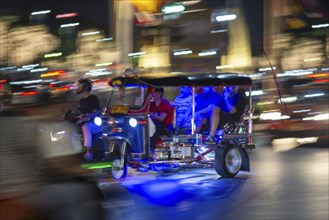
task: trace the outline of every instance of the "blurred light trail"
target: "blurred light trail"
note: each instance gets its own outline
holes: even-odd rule
[[[67,24],[64,24],[60,26],[61,28],[70,27],[77,26],[81,24],[79,23],[71,23]]]
[[[263,72],[264,71],[269,71],[273,69],[270,67],[266,67],[264,68],[259,68],[259,71]],[[274,71],[276,68],[277,67],[273,67]]]
[[[227,32],[229,30],[225,29],[220,29],[222,30],[215,30],[211,31],[212,34],[217,33]]]
[[[128,55],[129,57],[132,56],[140,56],[145,54],[145,52],[137,52],[133,53],[129,53]]]
[[[100,39],[97,39],[96,42],[110,41],[114,39],[112,38],[104,38]]]
[[[60,51],[59,53],[55,53],[47,54],[44,55],[44,58],[49,58],[62,56],[62,54]]]
[[[181,4],[172,4],[168,5],[164,5],[161,9],[161,11],[165,13],[166,14],[172,13],[176,13],[183,12],[185,10],[185,6]]]
[[[226,21],[235,20],[237,16],[235,14],[231,14],[229,15],[224,15],[216,16],[216,21],[221,22]]]
[[[315,94],[310,94],[304,95],[305,98],[316,97],[320,96],[324,96],[326,94],[322,93],[313,93]]]
[[[29,71],[31,72],[39,72],[46,71],[49,69],[47,68],[39,68],[37,69],[33,69]]]
[[[101,32],[99,31],[96,31],[92,32],[82,33],[82,36],[86,36],[99,34]]]
[[[25,65],[21,67],[23,68],[33,68],[41,65],[39,64],[31,64],[29,65]]]
[[[73,13],[69,13],[61,14],[56,15],[56,18],[61,19],[62,18],[66,18],[75,17],[79,14],[74,12]]]
[[[192,50],[186,50],[182,51],[178,51],[174,52],[174,55],[177,56],[183,55],[192,54]]]
[[[215,51],[209,51],[205,52],[201,52],[197,55],[200,56],[210,56],[215,55],[218,53]]]
[[[95,64],[95,67],[108,66],[113,64],[113,62],[103,62],[105,63],[101,63]]]
[[[320,28],[329,27],[329,24],[321,24],[317,25],[312,25],[312,28],[317,29],[315,28]]]
[[[216,66],[217,71],[219,69],[233,68],[232,67],[234,66],[232,65],[224,65],[220,66]]]
[[[35,15],[46,14],[51,12],[51,10],[46,10],[44,11],[32,12],[31,15]]]

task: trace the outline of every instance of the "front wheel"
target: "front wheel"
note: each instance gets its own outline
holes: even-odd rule
[[[233,177],[239,172],[242,165],[242,156],[240,151],[238,147],[233,144],[230,144],[226,146],[222,152],[216,152],[215,161],[215,169],[218,174],[223,177]]]
[[[111,168],[107,169],[104,169],[103,172],[107,172],[110,177],[119,182],[121,182],[126,178],[128,171],[128,167],[125,161],[123,163],[123,167],[121,167],[121,161],[120,156],[116,156],[115,158],[111,159],[112,164]]]

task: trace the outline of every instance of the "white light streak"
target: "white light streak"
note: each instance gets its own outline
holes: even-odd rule
[[[44,80],[29,80],[25,81],[21,81],[11,82],[8,84],[15,85],[20,85],[25,84],[23,85],[28,84],[36,83],[40,83]]]
[[[92,32],[82,33],[82,36],[86,36],[99,34],[101,32],[97,31]]]
[[[39,72],[46,71],[49,69],[47,68],[39,68],[37,69],[33,69],[29,71],[31,72]]]
[[[323,114],[319,114],[311,117],[306,117],[301,120],[305,121],[316,121],[325,120],[329,120],[329,113],[321,113]]]
[[[193,53],[192,50],[186,50],[182,51],[177,51],[173,53],[176,57],[177,56],[191,54]]]
[[[46,14],[51,12],[51,10],[44,10],[46,11],[42,11],[32,12],[31,15],[35,15]]]
[[[215,51],[210,51],[206,52],[201,52],[197,55],[200,56],[210,56],[215,55],[218,53]]]
[[[323,96],[326,94],[322,93],[313,93],[315,94],[310,94],[304,95],[305,98],[316,97]]]
[[[163,6],[162,11],[163,12],[166,14],[172,13],[176,13],[181,12],[185,10],[185,6],[184,5],[176,4],[176,5],[174,4],[172,5],[167,5]]]
[[[281,101],[285,103],[291,103],[296,102],[298,98],[296,96],[293,96],[289,97],[284,97],[280,99],[278,99],[278,103],[281,103]]]
[[[70,23],[68,24],[64,24],[60,26],[60,28],[71,27],[80,25],[80,23]]]
[[[232,65],[224,65],[220,66],[216,66],[216,68],[217,70],[222,69],[231,68],[234,66]]]
[[[129,57],[134,56],[140,56],[145,54],[145,52],[137,52],[133,53],[129,53],[128,55]]]
[[[269,71],[273,69],[270,67],[265,67],[263,68],[259,68],[259,71],[264,72],[265,71]],[[276,68],[277,67],[273,67],[274,71]]]
[[[318,61],[322,59],[318,57],[319,58],[312,58],[304,59],[304,62],[307,62]]]
[[[31,69],[40,65],[41,64],[31,64],[29,65],[25,65],[21,67],[23,68],[31,68]]]
[[[235,14],[231,14],[229,15],[224,15],[216,16],[216,21],[221,22],[226,21],[235,20],[237,16]]]
[[[57,57],[62,56],[62,53],[60,52],[58,53],[45,54],[44,57],[45,58]]]
[[[252,97],[253,96],[257,96],[262,95],[265,93],[261,90],[255,90],[251,92]],[[249,91],[247,91],[246,93],[245,91],[246,96],[249,96]]]
[[[227,32],[229,30],[225,29],[220,29],[222,30],[215,30],[211,31],[212,34],[217,33]]]
[[[104,38],[100,39],[97,39],[96,42],[110,41],[114,39],[112,38]]]
[[[303,109],[305,110],[296,110],[292,112],[294,113],[300,113],[309,112],[312,110],[308,109]]]
[[[104,62],[106,63],[101,63],[95,64],[95,67],[106,66],[112,65],[114,63],[110,62]]]
[[[315,28],[320,28],[329,27],[329,24],[321,24],[317,25],[312,25],[312,28],[317,29]]]

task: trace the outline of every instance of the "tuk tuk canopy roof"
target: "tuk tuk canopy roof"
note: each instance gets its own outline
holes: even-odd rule
[[[148,86],[157,87],[180,86],[229,86],[233,85],[242,86],[252,86],[252,79],[246,75],[243,75],[235,73],[213,73],[211,74],[186,75],[171,75],[160,77],[153,76],[155,77],[147,76],[149,77],[134,75],[129,75],[115,78],[110,81],[110,86],[118,86],[130,84],[144,84]]]

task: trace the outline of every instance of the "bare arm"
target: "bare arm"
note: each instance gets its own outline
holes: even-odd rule
[[[167,115],[168,114],[164,112],[160,114],[158,114],[155,112],[156,113],[152,113],[150,114],[152,118],[153,118],[159,121],[163,122]]]
[[[216,106],[212,104],[211,104],[206,107],[207,108],[202,109],[195,113],[195,115],[205,114],[206,113],[213,110]]]

